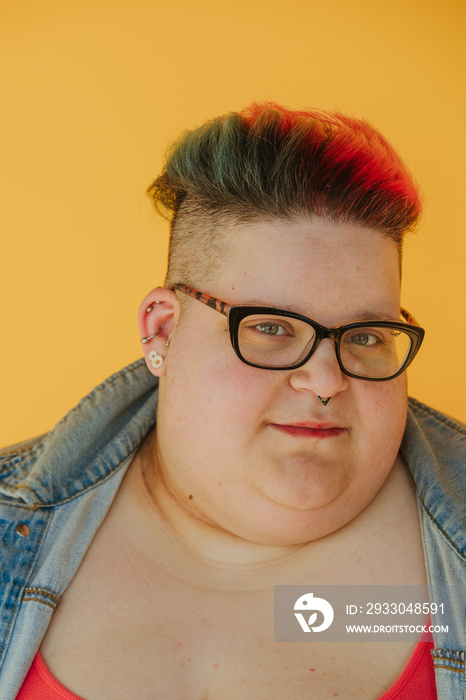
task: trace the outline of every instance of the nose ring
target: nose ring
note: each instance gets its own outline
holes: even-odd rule
[[[331,398],[332,397],[329,397],[325,399],[323,398],[319,395],[317,395],[317,397],[321,403],[325,406],[327,405]]]

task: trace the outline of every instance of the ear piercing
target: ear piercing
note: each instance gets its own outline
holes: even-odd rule
[[[157,332],[147,337],[141,338],[141,342],[144,344],[145,344],[151,340],[153,338],[159,334],[161,329],[160,328]]]
[[[317,395],[317,397],[321,403],[325,406],[327,405],[331,398],[332,397],[329,397],[325,399],[323,398],[319,395]]]
[[[148,358],[151,362],[153,368],[159,368],[162,364],[164,360],[164,358],[155,351],[154,350],[149,353]]]
[[[141,338],[141,343],[145,344],[159,333],[161,329],[159,329],[156,333],[147,337],[143,338]],[[153,305],[151,303],[146,309],[146,314],[151,313],[153,309]],[[156,304],[160,304],[162,302],[158,301],[153,302]]]
[[[141,338],[141,342],[144,344],[146,344],[150,340],[160,333],[161,328],[156,333],[151,335],[147,337]],[[166,342],[166,346],[169,346],[171,341],[171,337],[169,337]]]
[[[146,313],[150,313],[153,309],[152,303],[151,305],[147,307],[146,312]],[[155,301],[155,304],[159,304],[162,302],[158,301]]]

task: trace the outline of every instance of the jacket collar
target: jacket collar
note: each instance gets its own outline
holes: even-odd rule
[[[37,440],[8,448],[0,452],[0,492],[33,508],[50,506],[65,502],[110,476],[127,457],[136,450],[156,420],[157,392],[158,379],[150,374],[142,358],[110,377],[79,402],[56,426],[54,430]]]
[[[417,493],[428,515],[447,538],[456,551],[464,557],[466,553],[466,511],[465,507],[466,425],[455,421],[410,397],[407,420],[401,450],[407,462],[416,484]]]

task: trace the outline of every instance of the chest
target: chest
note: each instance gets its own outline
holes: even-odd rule
[[[161,700],[286,700],[291,697],[321,699],[335,697],[375,699],[382,695],[401,673],[413,649],[413,645],[401,644],[372,645],[315,643],[290,644],[273,642],[273,601],[269,595],[245,599],[187,599],[174,591],[159,601],[138,601],[136,605],[123,600],[82,601],[86,609],[78,608],[79,619],[65,611],[52,627],[42,649],[46,664],[62,683],[86,700],[130,700],[143,697]]]
[[[313,643],[274,643],[274,616],[273,597],[275,584],[337,584],[425,583],[424,562],[415,502],[403,505],[403,519],[390,517],[391,527],[381,525],[379,511],[374,514],[375,521],[352,528],[328,541],[319,541],[272,566],[215,566],[188,553],[161,527],[149,535],[145,525],[134,529],[135,512],[127,517],[124,508],[113,507],[93,541],[77,573],[61,599],[40,649],[46,664],[61,683],[86,700],[138,700],[142,698],[161,700],[278,700],[343,697],[347,700],[376,700],[398,679],[416,644]]]
[[[99,553],[98,542],[68,589],[54,616],[40,650],[48,667],[61,683],[86,700],[135,700],[143,697],[161,700],[282,700],[311,698],[315,700],[339,697],[374,700],[384,693],[401,673],[413,650],[415,644],[274,643],[273,584],[268,590],[248,591],[216,591],[196,586],[194,581],[182,581],[161,570],[134,567],[130,572],[120,559],[117,564]]]

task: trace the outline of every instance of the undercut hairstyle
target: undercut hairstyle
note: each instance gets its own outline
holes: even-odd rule
[[[291,221],[316,215],[335,223],[347,223],[377,231],[395,241],[401,257],[403,235],[415,227],[421,212],[421,197],[415,182],[395,150],[381,134],[365,121],[339,114],[320,111],[291,111],[273,103],[253,104],[241,112],[232,112],[214,119],[196,129],[185,132],[169,151],[163,171],[147,190],[157,210],[170,219],[170,246],[166,286],[180,281],[195,286],[209,280],[228,254],[228,241],[236,226],[262,221],[276,220]]]

